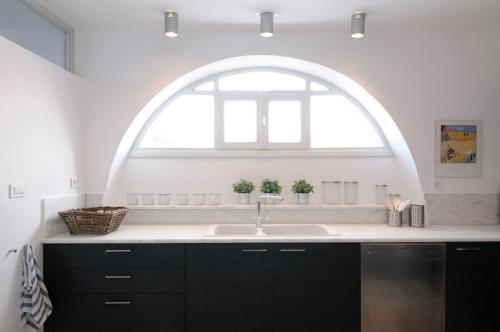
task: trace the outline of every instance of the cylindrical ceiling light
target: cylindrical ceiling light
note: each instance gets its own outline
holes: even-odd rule
[[[274,13],[270,12],[264,12],[260,13],[260,35],[263,37],[272,37],[274,33]]]
[[[362,12],[357,12],[352,15],[351,24],[351,37],[354,38],[360,38],[364,37],[365,33],[365,22],[366,14]]]
[[[165,35],[169,37],[177,37],[178,35],[178,14],[172,11],[168,11],[164,13],[165,19]]]

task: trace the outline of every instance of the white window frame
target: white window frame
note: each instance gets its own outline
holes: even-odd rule
[[[148,120],[137,137],[132,148],[129,153],[130,158],[249,158],[318,157],[389,157],[394,155],[380,127],[367,110],[354,98],[335,86],[317,77],[290,70],[271,67],[256,67],[222,72],[205,78],[194,83],[179,91],[163,103]],[[148,129],[165,107],[181,95],[207,95],[214,96],[214,148],[197,148],[193,149],[179,148],[140,148],[139,145]],[[349,148],[310,148],[310,97],[318,95],[339,95],[345,97],[359,109],[373,126],[382,143],[383,147]],[[267,143],[267,126],[260,121],[267,118],[267,103],[273,100],[298,100],[302,102],[302,141],[298,143]],[[247,72],[249,71],[268,71],[292,75],[306,79],[306,90],[277,91],[220,91],[218,85],[219,78],[224,76]],[[257,143],[228,143],[223,141],[223,102],[229,100],[256,100],[258,105],[257,116],[258,138]],[[194,88],[214,80],[214,91],[198,91]],[[310,90],[311,82],[316,82],[329,88],[329,91],[314,91]]]

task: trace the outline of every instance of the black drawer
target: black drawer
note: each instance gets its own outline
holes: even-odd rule
[[[125,332],[168,332],[180,332],[185,330],[185,299],[183,294],[157,295],[131,295],[77,295],[69,297],[63,297],[55,296],[53,300],[54,311],[48,323],[48,331],[67,332],[71,331],[102,332],[120,331]]]
[[[44,250],[48,251],[47,254],[52,263],[52,269],[101,269],[124,268],[146,269],[155,268],[185,268],[185,244],[179,244],[87,244],[68,244],[58,245],[45,245]]]
[[[464,258],[469,257],[472,259],[488,257],[495,257],[500,255],[500,243],[484,243],[486,242],[478,243],[467,242],[465,243],[447,243],[447,255],[448,259],[452,259],[456,257]]]
[[[69,270],[55,270],[53,276],[54,284],[58,286],[53,292],[64,293],[120,293],[183,293],[185,288],[185,269],[100,269],[96,270],[82,269],[71,269]]]

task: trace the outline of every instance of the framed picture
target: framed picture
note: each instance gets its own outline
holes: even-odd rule
[[[459,178],[468,177],[482,177],[482,121],[451,121],[440,120],[435,122],[435,169],[436,177],[455,177]]]

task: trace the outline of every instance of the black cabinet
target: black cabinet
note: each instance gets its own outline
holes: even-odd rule
[[[200,244],[187,246],[187,324],[189,332],[208,331],[257,331],[261,332],[272,331],[287,332],[318,331],[360,332],[360,244],[292,244],[288,245],[248,244]]]
[[[264,244],[194,244],[187,247],[187,331],[192,332],[236,332],[273,332],[273,245]]]
[[[185,332],[185,244],[108,244],[45,244],[44,249],[44,275],[54,309],[45,326],[46,332],[115,332]]]
[[[307,332],[311,331],[320,332],[324,331],[353,332],[360,332],[361,301],[360,286],[360,244],[326,244],[289,244],[276,246],[275,319],[275,332]]]
[[[450,243],[447,247],[446,280],[446,332],[479,332],[500,331],[500,320],[498,316],[500,312],[500,244],[496,243]]]

